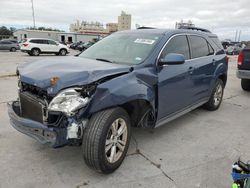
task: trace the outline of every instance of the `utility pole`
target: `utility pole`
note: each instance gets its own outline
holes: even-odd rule
[[[241,30],[239,31],[238,42],[240,42],[241,36]]]
[[[235,39],[234,41],[236,42],[238,33],[238,30],[236,30]]]
[[[33,20],[33,24],[34,30],[36,26],[35,23],[35,18],[34,9],[33,0],[31,0],[32,8],[32,14]]]

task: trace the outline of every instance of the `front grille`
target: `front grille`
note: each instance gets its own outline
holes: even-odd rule
[[[51,100],[51,98],[47,95],[47,91],[40,88],[36,86],[31,85],[24,82],[21,82],[21,85],[22,91],[31,93],[32,94],[35,96],[37,96],[41,98],[46,98],[47,100]]]
[[[38,99],[30,94],[26,92],[21,92],[19,95],[20,100],[21,112],[21,116],[25,118],[26,118],[43,123],[44,119],[44,109],[45,105]]]

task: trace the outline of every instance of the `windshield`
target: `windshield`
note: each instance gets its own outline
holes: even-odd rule
[[[139,33],[141,34],[121,33],[116,33],[118,34],[113,34],[103,39],[94,45],[89,48],[78,56],[81,57],[98,60],[100,61],[104,61],[112,63],[127,64],[138,64],[145,60],[159,39],[161,35],[153,34],[147,34]]]

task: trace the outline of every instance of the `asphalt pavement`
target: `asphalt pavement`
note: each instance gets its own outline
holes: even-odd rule
[[[236,78],[236,57],[230,57],[229,67],[228,82],[225,90],[224,99],[220,109],[214,112],[209,112],[201,108],[195,110],[163,126],[153,130],[133,128],[131,142],[128,153],[123,163],[119,169],[113,173],[108,175],[99,174],[87,167],[83,160],[81,147],[66,147],[57,149],[53,149],[43,145],[32,139],[18,132],[10,126],[7,111],[6,103],[17,98],[17,77],[14,76],[17,65],[27,62],[31,62],[43,58],[57,58],[53,55],[44,55],[37,57],[31,57],[26,54],[19,52],[6,52],[0,51],[0,188],[42,188],[46,187],[51,188],[114,187],[122,187],[126,188],[143,187],[154,188],[166,187],[193,188],[197,187],[204,188],[227,188],[231,186],[232,179],[230,174],[232,164],[239,156],[246,161],[250,160],[250,151],[249,147],[250,135],[250,93],[242,91],[240,84],[240,80]],[[71,54],[76,54],[78,52],[72,51]]]

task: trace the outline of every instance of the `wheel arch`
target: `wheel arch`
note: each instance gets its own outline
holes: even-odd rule
[[[221,74],[218,76],[218,79],[221,79],[223,81],[224,85],[225,88],[227,81],[227,74],[225,73]]]
[[[226,59],[226,55],[221,61],[221,63],[219,63],[214,73],[214,81],[213,85],[215,84],[217,79],[221,79],[223,81],[224,85],[224,87],[226,86],[227,82],[227,74],[228,66],[226,62],[227,61]]]
[[[67,52],[69,51],[65,48],[63,47],[61,48],[60,48],[59,52],[61,52],[61,50],[65,50]]]
[[[33,47],[30,51],[33,51],[35,49],[39,50],[40,54],[41,53],[41,49],[37,47]]]
[[[129,101],[119,106],[126,110],[130,118],[131,124],[134,127],[153,127],[155,120],[154,109],[153,107],[148,100],[142,99],[138,99],[130,101]]]
[[[12,51],[12,49],[18,50],[17,49],[16,47],[12,47],[11,46],[10,51]]]

